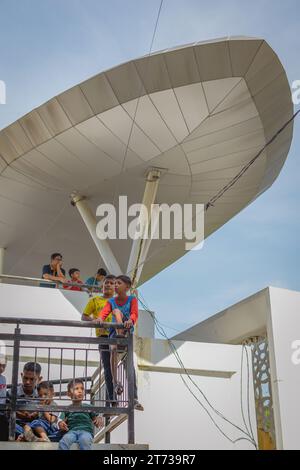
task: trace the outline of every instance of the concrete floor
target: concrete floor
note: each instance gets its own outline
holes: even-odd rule
[[[0,451],[5,450],[57,450],[58,446],[58,443],[47,443],[13,442],[0,442]],[[103,451],[117,451],[126,450],[130,451],[143,450],[149,450],[149,445],[139,444],[92,444],[92,450]],[[77,446],[73,444],[71,450],[78,450]]]

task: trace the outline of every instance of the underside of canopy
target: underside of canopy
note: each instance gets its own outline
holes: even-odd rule
[[[23,275],[40,275],[40,267],[47,262],[49,254],[54,251],[63,252],[66,266],[81,268],[84,275],[93,274],[102,263],[77,212],[69,203],[69,196],[75,190],[87,197],[90,206],[94,211],[100,203],[117,203],[119,195],[127,195],[129,204],[142,202],[146,172],[153,167],[164,168],[156,197],[156,203],[206,203],[221,189],[253,158],[292,115],[293,111],[290,87],[284,69],[275,53],[264,40],[240,37],[193,44],[164,51],[126,63],[98,75],[57,96],[23,117],[0,132],[0,247],[7,248],[5,271]],[[205,217],[205,238],[214,232],[270,187],[279,174],[288,154],[294,129],[292,123],[263,153],[239,181],[210,208]],[[141,283],[146,281],[185,254],[185,240],[153,240],[141,277]],[[114,240],[109,243],[123,271],[126,271],[132,240]]]

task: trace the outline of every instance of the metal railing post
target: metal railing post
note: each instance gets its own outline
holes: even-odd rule
[[[9,441],[15,441],[16,416],[17,392],[18,382],[19,365],[20,347],[20,335],[21,331],[18,324],[14,331],[14,339],[13,356],[12,379],[11,397],[10,406],[9,429]]]
[[[128,339],[128,350],[127,359],[128,381],[128,444],[135,444],[135,432],[134,417],[135,419],[134,412],[134,386],[135,374],[134,369],[133,346],[133,336],[130,332]]]
[[[111,442],[111,436],[110,432],[106,432],[105,435],[105,444],[110,444]],[[110,422],[110,417],[106,416],[105,419],[105,428],[107,428],[109,426]]]

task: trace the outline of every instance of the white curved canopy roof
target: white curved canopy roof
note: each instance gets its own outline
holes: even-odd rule
[[[7,247],[6,271],[15,274],[39,276],[41,265],[47,263],[50,252],[63,251],[66,267],[80,267],[84,275],[92,274],[101,263],[89,235],[76,210],[68,202],[70,192],[77,190],[88,198],[92,209],[102,202],[113,202],[119,195],[128,194],[129,203],[142,202],[146,170],[154,166],[167,168],[160,181],[156,203],[205,203],[238,173],[292,115],[293,111],[290,88],[284,69],[275,53],[264,40],[240,37],[193,44],[161,52],[126,63],[96,76],[55,97],[0,132],[0,247]],[[294,126],[290,125],[249,170],[206,214],[205,237],[209,236],[268,188],[278,176],[288,154]],[[152,243],[141,279],[142,283],[185,254],[184,240],[158,241]],[[110,241],[112,249],[122,268],[126,269],[132,241]],[[120,176],[124,156],[135,112],[136,101],[141,95],[123,172]]]

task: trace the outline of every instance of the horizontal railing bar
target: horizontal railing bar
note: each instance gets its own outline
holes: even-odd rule
[[[77,351],[86,351],[86,348],[76,348],[57,346],[51,346],[51,351],[54,350],[59,351],[62,349],[68,351],[73,351],[75,348],[76,350]],[[49,346],[45,346],[37,345],[39,346],[22,345],[22,349],[33,349],[37,348],[39,350],[48,350],[49,348]],[[90,349],[87,351],[98,351],[98,349],[96,348],[94,349]],[[13,345],[7,345],[7,348],[13,348]],[[1,332],[0,334],[1,336]]]
[[[53,411],[57,408],[58,405],[43,405],[39,402],[45,401],[46,400],[42,398],[36,397],[26,397],[26,399],[22,397],[20,398],[17,397],[17,401],[20,407],[21,406],[35,406],[43,407],[47,408],[47,407]],[[115,401],[106,399],[107,398],[99,399],[94,399],[94,403],[90,406],[96,406],[97,403],[103,403],[101,402],[110,403],[115,403]],[[0,405],[0,411],[10,407],[10,402],[11,398],[9,397],[7,400],[6,404]],[[120,404],[128,404],[128,400],[124,399],[119,399],[118,402]],[[70,403],[70,397],[66,398],[62,398],[61,397],[60,402],[66,402]],[[65,405],[61,405],[59,406],[63,406]]]
[[[59,398],[68,396],[68,391],[66,390],[61,392],[57,391],[59,392],[54,392],[54,395],[52,395],[56,398]],[[87,395],[90,395],[91,393],[91,389],[86,389],[85,391]],[[6,387],[8,388],[6,389],[11,389],[11,385],[10,385]],[[37,400],[36,398],[35,400]],[[105,401],[104,399],[103,401]],[[69,399],[68,400],[69,402]]]
[[[61,379],[50,380],[50,381],[53,385],[66,384],[70,382],[73,378],[68,379],[66,378],[64,379],[59,380]],[[85,381],[89,382],[91,381],[91,377],[76,377],[76,379],[83,380],[87,380]],[[7,384],[7,389],[10,389],[12,385],[11,384]]]
[[[61,399],[61,397],[69,396],[68,395],[68,391],[66,391],[58,392],[60,391],[54,393],[54,395],[55,398]],[[91,391],[91,389],[86,389],[85,392],[88,395],[90,395]]]
[[[62,364],[64,366],[74,366],[74,359],[68,359],[64,358],[61,362],[61,359],[57,357],[55,358],[52,354],[50,362],[51,365],[58,365]],[[76,358],[76,367],[85,367],[86,365],[90,368],[98,367],[99,360],[88,360],[87,362],[83,359]],[[61,348],[64,352],[66,351],[70,352],[71,350],[74,354],[74,349],[76,352],[80,351],[84,351],[90,353],[91,351],[99,353],[99,349],[85,348],[86,349],[68,348]],[[35,356],[35,361],[41,364],[48,364],[49,360],[49,357],[43,357],[39,356]],[[19,361],[23,363],[32,362],[33,358],[32,356],[27,356],[21,355]],[[5,355],[8,362],[13,362],[13,356],[9,355]],[[21,349],[25,348],[22,344]],[[49,348],[45,348],[44,350],[49,350]],[[54,348],[51,348],[51,352],[52,352]],[[33,346],[31,349],[35,349]],[[39,348],[39,346],[35,348]]]
[[[21,341],[28,341],[48,342],[69,343],[88,344],[111,345],[128,345],[128,338],[109,338],[99,337],[95,338],[87,337],[74,337],[58,336],[40,335],[21,334],[17,337]],[[16,335],[12,334],[4,334],[0,333],[0,339],[7,340],[14,340]],[[22,344],[20,347],[22,348]]]
[[[19,280],[37,282],[41,282],[46,283],[50,285],[53,284],[58,284],[56,283],[60,281],[54,281],[48,280],[41,278],[36,278],[24,276],[12,275],[0,274],[0,279],[4,279]]]
[[[100,290],[100,287],[96,285],[85,284],[68,282],[54,281],[41,278],[36,278],[24,276],[0,274],[0,279],[7,279],[23,281],[40,283],[52,285],[56,285],[58,284],[61,286],[76,287],[85,288],[91,290],[95,289],[96,290]]]
[[[29,318],[7,317],[0,317],[0,323],[9,324],[26,325],[49,326],[54,326],[84,328],[99,328],[99,327],[107,329],[112,328],[116,329],[120,329],[124,328],[124,324],[112,323],[106,323],[106,322],[95,324],[97,323],[80,321],[60,320],[39,319]]]
[[[58,405],[54,407],[52,406],[44,406],[24,404],[25,405],[16,404],[15,409],[17,411],[47,412],[65,412],[63,411],[71,412],[75,412],[82,411],[83,408],[81,406],[71,405]],[[84,411],[89,413],[93,412],[101,414],[111,415],[115,415],[128,414],[129,410],[128,408],[115,407],[111,408],[111,407],[87,405],[84,407]],[[0,405],[0,410],[11,411],[11,407],[8,405]]]

